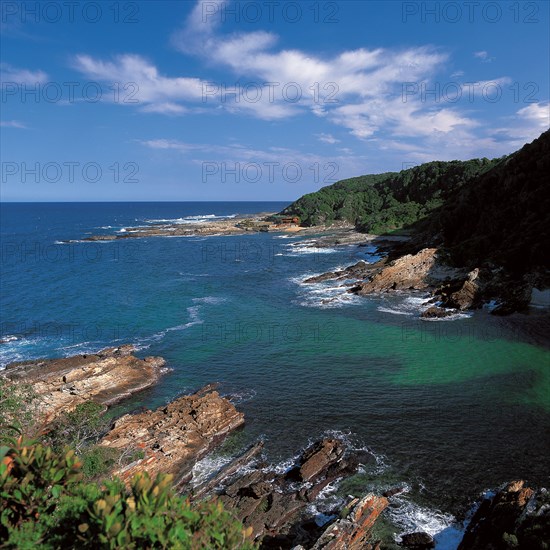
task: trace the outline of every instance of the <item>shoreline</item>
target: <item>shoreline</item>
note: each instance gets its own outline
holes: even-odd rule
[[[337,496],[339,485],[369,465],[376,464],[376,457],[368,450],[353,449],[344,438],[329,436],[305,445],[284,469],[266,460],[261,439],[232,455],[229,460],[210,469],[209,475],[200,474],[200,481],[194,482],[195,467],[218,449],[227,435],[245,426],[245,416],[211,384],[193,393],[178,397],[154,410],[142,409],[116,417],[96,444],[122,453],[139,450],[141,454],[126,465],[113,466],[106,476],[118,476],[128,485],[135,474],[146,472],[152,476],[161,473],[173,474],[176,492],[190,494],[193,501],[215,496],[251,531],[262,548],[355,548],[353,541],[361,541],[359,548],[375,550],[383,539],[384,548],[434,548],[436,543],[442,548],[481,549],[490,541],[499,539],[502,518],[513,516],[517,522],[516,531],[534,526],[544,530],[549,498],[544,489],[531,489],[521,480],[505,484],[470,510],[472,520],[461,522],[439,510],[426,508],[405,497],[408,491],[406,484],[378,490]],[[157,384],[159,370],[165,363],[162,357],[139,359],[132,355],[135,349],[128,345],[88,354],[57,359],[29,361],[9,365],[0,376],[15,383],[29,381],[41,389],[45,404],[51,406],[51,395],[62,393],[69,398],[56,408],[57,416],[73,409],[82,396],[80,389],[94,387],[98,391],[86,393],[88,400],[105,405],[106,409],[149,387],[143,384],[132,392],[120,387],[117,395],[99,364],[111,370],[132,368],[136,361],[155,362],[146,375],[150,384]],[[394,514],[403,504],[448,520],[439,531],[422,530],[422,522],[416,523],[413,530],[403,530]],[[46,425],[55,419],[42,409]],[[103,400],[103,391],[109,392],[110,400]],[[58,388],[61,376],[65,388]]]

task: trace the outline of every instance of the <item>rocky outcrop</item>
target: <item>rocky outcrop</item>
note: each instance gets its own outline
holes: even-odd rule
[[[329,526],[313,546],[312,550],[376,550],[380,548],[380,543],[371,541],[371,530],[379,516],[389,504],[387,498],[369,494],[359,500],[355,499],[347,506],[352,511],[345,517],[338,520]]]
[[[539,550],[546,549],[550,538],[550,494],[544,488],[537,491],[525,486],[525,481],[515,481],[508,484],[493,496],[482,501],[467,528],[466,532],[458,550]]]
[[[320,283],[329,280],[364,279],[374,270],[381,269],[381,266],[386,262],[381,261],[371,265],[364,261],[360,261],[342,270],[331,272],[329,272],[310,277],[304,280],[303,283],[308,284]]]
[[[24,382],[32,385],[40,401],[40,409],[46,422],[51,421],[62,413],[75,408],[78,404],[90,401],[109,406],[155,384],[161,376],[161,370],[165,363],[164,359],[157,357],[136,358],[133,354],[134,348],[128,345],[119,347],[105,349],[94,354],[87,354],[58,359],[44,359],[9,364],[1,374],[13,382]]]
[[[128,414],[116,420],[111,431],[105,436],[100,445],[121,450],[130,450],[141,451],[143,456],[114,473],[125,480],[130,480],[136,473],[145,472],[154,477],[158,472],[173,474],[175,486],[180,487],[192,478],[191,471],[196,462],[202,458],[229,433],[244,424],[244,415],[240,412],[226,399],[220,396],[210,385],[193,394],[181,397],[165,406],[136,414]]]
[[[437,248],[425,248],[414,254],[407,254],[391,262],[368,280],[360,284],[355,292],[360,295],[398,290],[424,290],[437,283],[458,275],[456,270],[443,264],[438,260]]]
[[[253,537],[261,543],[261,548],[291,548],[301,544],[310,549],[327,528],[316,523],[312,506],[323,489],[336,480],[354,473],[360,462],[372,461],[372,456],[360,455],[348,452],[343,442],[338,439],[327,438],[314,443],[303,452],[293,467],[285,472],[278,472],[260,462],[252,468],[248,466],[244,475],[227,476],[223,480],[219,475],[215,477],[219,501],[248,527],[252,528]],[[358,537],[362,529],[365,540],[369,528],[366,517],[368,506],[364,504],[361,513],[349,516],[344,532],[353,538]],[[370,501],[373,508],[370,513],[372,523],[384,506],[379,505],[387,500],[380,496],[382,500]],[[256,447],[252,448],[236,460],[238,464],[243,465],[243,457],[248,458],[251,452],[256,456]],[[338,518],[339,510],[326,511],[332,522]],[[347,509],[354,508],[359,501],[355,500]],[[228,472],[232,473],[236,470],[230,464]],[[339,546],[325,546],[330,549]],[[335,533],[326,540],[334,538]]]
[[[436,290],[434,294],[439,297],[444,307],[457,309],[461,311],[480,307],[482,302],[485,286],[481,283],[480,270],[476,268],[469,273],[466,279],[459,279],[443,285]]]

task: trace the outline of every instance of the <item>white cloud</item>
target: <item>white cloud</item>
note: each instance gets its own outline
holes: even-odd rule
[[[48,75],[44,71],[38,70],[33,70],[18,68],[12,66],[6,63],[0,63],[0,81],[3,83],[14,83],[18,85],[33,85],[46,83],[48,79]]]
[[[229,113],[237,116],[243,114],[264,120],[279,120],[298,115],[312,114],[331,124],[344,128],[360,141],[369,142],[376,138],[376,146],[400,142],[411,151],[415,148],[419,155],[428,154],[437,158],[453,150],[459,155],[482,144],[490,150],[499,148],[501,142],[477,118],[482,112],[471,101],[481,101],[484,89],[491,96],[491,90],[511,83],[509,76],[463,84],[462,105],[444,97],[434,98],[417,93],[403,98],[404,86],[410,84],[413,88],[425,84],[428,90],[439,84],[436,76],[445,70],[450,56],[433,46],[417,46],[404,49],[360,48],[327,55],[279,47],[279,36],[265,30],[223,34],[221,13],[226,1],[199,0],[179,31],[172,36],[172,43],[180,52],[201,57],[203,68],[229,69],[229,75],[224,80],[208,81],[188,75],[164,76],[152,62],[133,54],[119,55],[107,61],[84,55],[75,57],[75,65],[86,77],[106,82],[135,83],[138,87],[136,107],[144,112],[177,115],[189,113]],[[540,112],[533,109],[516,115],[517,119],[541,118]],[[320,141],[331,144],[339,142],[327,131],[316,135]],[[478,51],[473,55],[485,63],[493,60],[487,51]],[[167,149],[176,147],[163,142],[156,145]],[[490,104],[485,100],[483,114]],[[410,145],[406,141],[415,139],[417,143]],[[460,70],[453,77],[464,76]],[[252,85],[252,97],[247,87]]]
[[[532,121],[535,127],[542,131],[546,129],[550,126],[550,103],[533,103],[517,111],[517,115],[527,121]]]
[[[490,63],[495,60],[495,57],[491,57],[487,51],[478,51],[473,53],[474,57],[481,60],[481,62],[486,63]]]
[[[321,133],[319,134],[315,134],[315,135],[319,141],[326,143],[331,144],[339,143],[341,141],[337,139],[331,134],[329,133]]]
[[[513,149],[516,149],[524,144],[533,140],[550,127],[550,102],[545,103],[533,103],[520,109],[512,116],[505,119],[507,126],[496,128],[491,131],[491,135],[498,141],[509,143]]]
[[[257,149],[236,143],[227,145],[192,143],[169,139],[153,139],[139,142],[147,148],[158,151],[175,152],[184,160],[196,165],[204,165],[204,163],[224,163],[228,170],[233,170],[238,164],[241,171],[245,173],[247,165],[257,164],[262,167],[264,176],[268,174],[270,163],[274,174],[280,175],[283,167],[297,164],[302,174],[301,182],[330,184],[342,178],[369,172],[368,157],[361,155],[355,155],[350,149],[341,149],[338,154],[329,156],[310,153],[283,147],[270,147],[266,149]]]
[[[5,121],[0,121],[0,127],[8,127],[22,129],[26,129],[27,127],[25,124],[19,121],[15,120],[9,120]]]
[[[163,112],[171,114],[178,114],[185,111],[174,102],[179,101],[200,101],[203,96],[203,91],[206,83],[198,78],[186,77],[169,77],[161,75],[156,67],[139,55],[124,54],[107,61],[96,59],[88,55],[77,55],[74,59],[74,67],[88,78],[106,84],[110,87],[117,85],[117,96],[112,95],[112,100],[121,104],[138,106],[149,112]]]

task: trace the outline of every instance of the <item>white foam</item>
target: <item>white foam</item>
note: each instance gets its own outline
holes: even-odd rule
[[[403,534],[413,532],[422,531],[427,533],[433,537],[436,542],[436,549],[441,550],[456,550],[464,534],[464,530],[463,526],[458,524],[453,516],[434,509],[423,507],[409,500],[406,494],[408,486],[403,494],[393,497],[391,505],[387,512],[391,520],[401,531],[396,537],[396,542],[400,542]]]
[[[197,215],[175,218],[151,219],[146,219],[145,222],[152,224],[163,224],[161,223],[170,224],[193,224],[202,223],[213,220],[218,219],[222,220],[225,219],[232,219],[236,217],[236,214],[226,215],[205,214],[203,215]]]
[[[253,389],[245,389],[238,391],[230,392],[227,396],[231,402],[235,405],[241,404],[241,403],[252,400],[258,393]]]
[[[209,296],[205,296],[207,297],[193,298],[193,302],[199,304],[218,304],[225,303],[228,299],[223,297]]]
[[[210,455],[195,463],[192,469],[192,477],[191,484],[194,488],[204,483],[226,465],[231,462],[232,458],[231,456],[214,456]]]
[[[429,295],[417,296],[406,295],[404,291],[400,293],[397,292],[393,293],[390,299],[384,299],[384,304],[377,307],[378,311],[395,315],[420,317],[419,316],[432,305],[440,305],[431,303],[431,298]],[[456,310],[444,308],[445,310],[452,313],[444,317],[422,318],[423,321],[429,322],[452,321],[471,317],[472,312],[456,312]],[[406,296],[400,300],[400,296]]]
[[[311,307],[323,309],[336,308],[362,303],[361,297],[348,292],[349,287],[343,285],[334,286],[334,281],[330,280],[317,283],[303,283],[307,279],[316,275],[309,273],[305,279],[304,276],[290,278],[289,281],[300,286],[301,292],[298,299],[293,302],[304,307]]]
[[[337,253],[338,250],[331,248],[325,248],[310,246],[304,245],[306,246],[288,245],[292,247],[288,255],[291,256],[296,256],[306,254],[328,254]]]

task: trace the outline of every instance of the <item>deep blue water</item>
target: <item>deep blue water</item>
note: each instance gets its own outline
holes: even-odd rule
[[[22,359],[77,354],[123,343],[135,343],[141,355],[162,355],[172,369],[155,388],[136,397],[123,407],[155,406],[211,382],[220,382],[222,393],[230,394],[246,416],[246,429],[234,438],[238,448],[262,436],[269,456],[274,462],[289,459],[309,441],[330,431],[346,434],[357,447],[369,447],[378,457],[378,465],[355,480],[361,490],[407,483],[411,490],[396,513],[404,527],[418,526],[436,532],[450,521],[434,513],[436,509],[461,515],[480,491],[517,477],[548,486],[546,457],[550,455],[550,373],[547,311],[496,319],[483,311],[448,322],[422,323],[415,317],[421,297],[358,298],[343,294],[329,283],[307,287],[299,283],[308,274],[319,273],[363,259],[375,259],[375,249],[354,246],[327,250],[309,249],[300,244],[305,237],[262,233],[243,236],[132,239],[126,241],[60,243],[158,220],[182,220],[198,215],[226,216],[283,209],[286,203],[115,203],[5,204],[1,204],[1,331],[0,360],[3,364]]]

